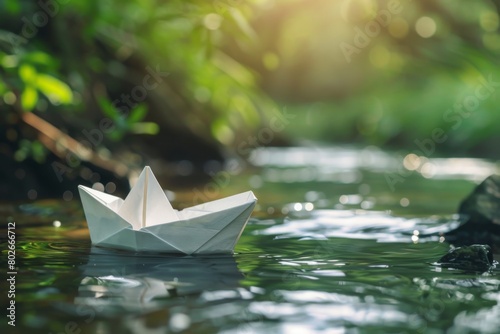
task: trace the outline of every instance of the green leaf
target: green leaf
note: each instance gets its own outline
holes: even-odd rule
[[[117,120],[120,116],[117,109],[114,107],[110,100],[104,97],[98,97],[98,102],[102,112],[109,117],[114,121],[118,121]]]
[[[4,5],[6,9],[9,14],[14,15],[19,14],[19,13],[21,9],[21,3],[20,5],[19,1],[13,0],[6,0]]]
[[[47,153],[44,145],[38,141],[33,141],[31,147],[31,152],[34,160],[38,162],[38,163],[42,163],[45,162],[46,154]]]
[[[222,143],[225,144],[230,144],[234,137],[234,133],[232,129],[228,126],[228,121],[224,118],[217,118],[211,125],[211,131],[214,137]]]
[[[72,103],[73,99],[73,94],[69,86],[63,82],[49,75],[39,74],[36,81],[36,85],[39,90],[49,99],[51,103],[56,104],[67,104]]]
[[[122,139],[125,133],[122,131],[118,131],[116,130],[112,132],[107,134],[107,137],[113,141],[118,141]]]
[[[32,111],[36,105],[38,100],[38,93],[36,89],[34,87],[30,86],[26,86],[24,90],[21,95],[21,105],[24,111]]]
[[[39,51],[33,51],[35,52],[26,53],[22,60],[31,63],[33,63],[43,65],[54,66],[57,62],[55,58],[50,56],[46,53]]]
[[[137,134],[143,134],[154,135],[158,134],[160,129],[158,124],[153,122],[139,122],[132,125],[131,124],[130,132]]]
[[[31,143],[30,141],[26,139],[22,139],[19,143],[19,147],[17,151],[14,154],[14,158],[15,160],[20,162],[25,160],[30,154],[31,148]]]
[[[22,80],[25,84],[35,84],[35,83],[37,79],[37,72],[35,68],[33,66],[24,64],[19,67],[19,75]]]
[[[132,109],[128,118],[127,119],[127,123],[130,125],[141,121],[145,116],[147,112],[147,106],[144,104],[138,104],[137,106]]]
[[[258,38],[257,34],[246,18],[244,16],[239,9],[233,7],[229,9],[230,16],[236,25],[244,35],[246,37],[252,42],[255,43],[257,42]]]

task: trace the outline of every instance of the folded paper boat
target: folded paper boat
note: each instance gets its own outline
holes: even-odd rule
[[[145,167],[137,182],[128,195],[125,200],[81,185],[78,187],[89,229],[92,243],[99,246],[138,251],[147,251],[192,254],[210,254],[233,253],[234,248],[255,206],[257,199],[251,191],[246,192],[191,207],[178,211],[173,208],[149,167]]]

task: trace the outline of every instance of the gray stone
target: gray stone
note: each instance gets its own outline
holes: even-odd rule
[[[464,223],[457,229],[449,232],[446,235],[447,240],[456,246],[478,244],[487,244],[493,247],[495,254],[500,248],[500,175],[491,175],[475,188],[471,194],[460,204],[458,212],[464,219]]]
[[[490,247],[487,245],[473,245],[467,246],[453,248],[437,262],[443,267],[459,269],[470,272],[483,272],[487,271],[492,267],[494,262],[493,258],[493,254]]]

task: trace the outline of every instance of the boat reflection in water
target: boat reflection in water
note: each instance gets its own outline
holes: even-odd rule
[[[92,247],[88,262],[79,268],[84,272],[78,290],[78,295],[75,299],[75,304],[93,307],[107,313],[112,313],[125,311],[136,312],[143,312],[164,306],[166,301],[178,296],[197,295],[207,290],[228,289],[238,287],[243,276],[239,270],[232,255],[214,256],[188,256],[182,255],[133,253],[96,247]]]

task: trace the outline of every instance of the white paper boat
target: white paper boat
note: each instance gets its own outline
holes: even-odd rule
[[[136,251],[147,251],[194,254],[232,253],[237,242],[252,212],[257,200],[251,191],[198,205],[178,211],[173,209],[163,190],[149,167],[145,167],[136,184],[128,195],[125,200],[81,185],[78,187],[89,229],[92,243],[96,245]]]

